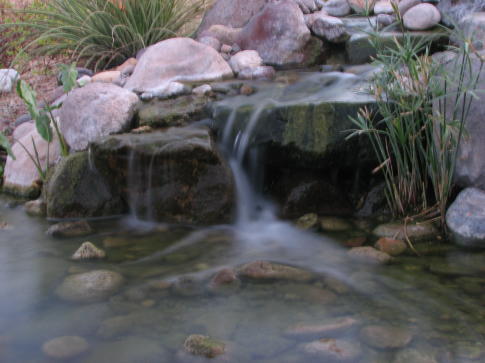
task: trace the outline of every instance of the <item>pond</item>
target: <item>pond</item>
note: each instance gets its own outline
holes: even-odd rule
[[[56,239],[45,234],[49,222],[27,216],[21,206],[2,198],[0,209],[2,225],[0,236],[0,362],[52,362],[44,352],[48,341],[61,336],[77,336],[83,338],[57,348],[57,355],[68,349],[84,351],[66,362],[201,362],[210,360],[184,353],[184,341],[192,334],[207,335],[225,343],[225,353],[211,360],[228,362],[484,362],[485,355],[485,252],[459,249],[442,241],[419,242],[416,246],[423,256],[408,253],[396,258],[389,265],[372,265],[360,263],[348,257],[345,241],[356,236],[368,236],[374,224],[373,220],[348,220],[352,228],[344,232],[325,234],[302,231],[269,215],[261,215],[256,221],[206,228],[144,223],[128,218],[92,221],[95,232],[84,238]],[[94,270],[110,270],[122,275],[121,285],[104,296],[88,300],[65,297],[60,287],[66,277]],[[72,261],[71,256],[81,243],[88,240],[106,251],[106,258],[98,261]],[[223,267],[225,272],[213,278]]]

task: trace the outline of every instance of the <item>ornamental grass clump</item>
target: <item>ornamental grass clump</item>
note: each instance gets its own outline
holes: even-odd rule
[[[472,57],[480,57],[473,52],[469,42],[464,42],[462,47],[455,50],[457,54],[452,62],[445,66],[431,57],[429,45],[422,41],[416,41],[408,34],[404,34],[403,38],[395,41],[394,46],[385,48],[379,43],[378,36],[370,38],[378,52],[374,62],[381,69],[376,74],[371,85],[371,91],[377,102],[376,110],[362,109],[356,118],[352,120],[357,127],[348,137],[367,133],[380,165],[373,172],[381,172],[385,179],[387,203],[395,217],[407,217],[427,219],[438,219],[444,228],[444,218],[449,198],[453,188],[453,177],[459,146],[465,131],[465,125],[471,102],[477,97],[474,93],[481,71],[472,75]]]
[[[204,0],[117,0],[113,1],[99,0],[50,0],[46,8],[31,10],[18,10],[22,12],[28,11],[36,15],[33,22],[14,24],[32,29],[33,41],[26,47],[42,54],[55,54],[66,52],[73,55],[76,59],[83,58],[86,65],[100,68],[118,63],[130,57],[135,56],[138,51],[150,45],[165,39],[179,35],[185,35],[190,30],[188,26],[201,12],[204,8]],[[3,26],[14,26],[7,24]]]

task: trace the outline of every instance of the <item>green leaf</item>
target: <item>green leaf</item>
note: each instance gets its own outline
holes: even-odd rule
[[[36,119],[39,115],[39,113],[36,98],[36,93],[25,81],[21,80],[17,84],[17,93],[22,100],[23,100],[27,107],[29,113],[32,119]]]
[[[6,150],[8,155],[14,160],[16,159],[15,156],[12,151],[10,142],[9,141],[7,137],[1,132],[0,133],[0,146],[4,148]]]
[[[69,92],[77,86],[76,81],[78,74],[75,63],[73,63],[69,65],[63,64],[59,65],[60,74],[61,80],[65,94]]]
[[[51,120],[49,116],[45,113],[43,112],[39,114],[39,115],[35,120],[37,131],[45,141],[50,142],[52,141],[52,131],[50,125]]]

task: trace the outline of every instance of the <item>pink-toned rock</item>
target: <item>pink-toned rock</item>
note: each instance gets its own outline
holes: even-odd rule
[[[238,75],[239,80],[240,79],[247,80],[270,80],[274,78],[276,74],[276,73],[273,67],[269,66],[258,66],[260,67],[243,69]]]
[[[348,2],[351,8],[355,13],[359,14],[363,14],[367,12],[372,13],[373,11],[376,0],[348,0]]]
[[[262,65],[262,60],[257,51],[251,50],[246,50],[237,53],[230,59],[229,63],[234,73],[238,74],[245,69],[254,69]]]
[[[407,248],[407,246],[405,242],[401,240],[390,238],[382,237],[376,242],[375,247],[379,250],[392,256],[396,256],[402,254]]]
[[[383,14],[394,14],[393,4],[392,4],[394,0],[380,0],[375,3],[374,8],[374,12],[376,15]],[[397,1],[396,4],[398,3]]]
[[[413,338],[412,332],[405,328],[391,326],[377,325],[370,325],[360,329],[360,337],[363,342],[372,347],[382,349],[393,349],[402,348],[408,345]]]
[[[295,267],[264,261],[255,261],[242,266],[239,270],[239,276],[259,280],[273,280],[278,279],[296,281],[308,281],[312,279],[313,275],[312,273]]]
[[[298,324],[290,327],[285,331],[285,335],[297,338],[303,338],[316,337],[320,338],[325,337],[334,337],[338,335],[342,334],[358,326],[359,322],[355,319],[350,317],[344,317],[331,320],[327,322],[318,324]]]
[[[398,10],[401,16],[402,16],[410,9],[415,6],[419,4],[421,4],[421,0],[401,0],[398,5]]]
[[[216,37],[210,36],[204,36],[200,38],[199,37],[198,42],[211,47],[217,51],[218,53],[221,49],[221,42]]]
[[[127,59],[125,62],[115,68],[115,70],[121,72],[121,74],[131,74],[133,71],[137,63],[137,59],[132,57],[132,58]]]
[[[343,362],[350,363],[359,361],[362,354],[362,350],[359,344],[350,341],[337,339],[322,339],[310,343],[302,345],[302,350],[307,354],[317,358],[323,362]]]
[[[311,33],[306,25],[304,17],[297,4],[291,0],[283,0],[281,1],[268,3],[261,12],[254,16],[246,26],[239,32],[237,43],[243,50],[256,50],[266,64],[278,66],[300,65],[311,64],[319,54],[315,50],[315,48],[321,49],[321,45],[312,41]]]
[[[433,5],[428,3],[423,3],[415,6],[411,8],[404,14],[403,19],[403,23],[406,28],[410,30],[425,30],[430,29],[437,25],[441,20],[441,14],[439,10]]]
[[[172,38],[155,44],[147,48],[139,60],[132,75],[125,84],[125,88],[139,93],[148,92],[172,81],[181,82],[198,82],[218,80],[234,76],[231,69],[218,52],[211,47],[197,42],[189,38]]]
[[[323,39],[333,43],[341,43],[346,41],[350,37],[344,24],[343,21],[336,17],[330,16],[324,11],[320,11],[306,16],[305,17],[307,25],[316,36]]]
[[[363,247],[355,247],[349,250],[348,255],[353,259],[362,262],[372,264],[388,264],[391,260],[391,256],[374,248],[369,246]]]
[[[95,74],[91,79],[92,82],[114,83],[119,83],[121,78],[121,72],[116,70],[114,71],[106,71]]]
[[[210,283],[210,288],[217,288],[221,286],[232,284],[234,282],[238,280],[236,273],[232,268],[223,268],[215,274]]]
[[[219,40],[221,44],[227,44],[227,45],[231,44],[236,43],[242,28],[233,28],[226,26],[217,24],[219,25],[214,25],[205,31],[200,34],[200,39],[207,37],[211,37],[215,38]],[[221,49],[222,52],[222,45]]]

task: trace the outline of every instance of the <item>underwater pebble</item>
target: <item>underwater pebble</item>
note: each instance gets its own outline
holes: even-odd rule
[[[89,346],[87,342],[84,338],[77,336],[61,336],[48,341],[43,344],[42,349],[45,355],[51,358],[56,359],[70,359],[80,355],[89,349]]]

